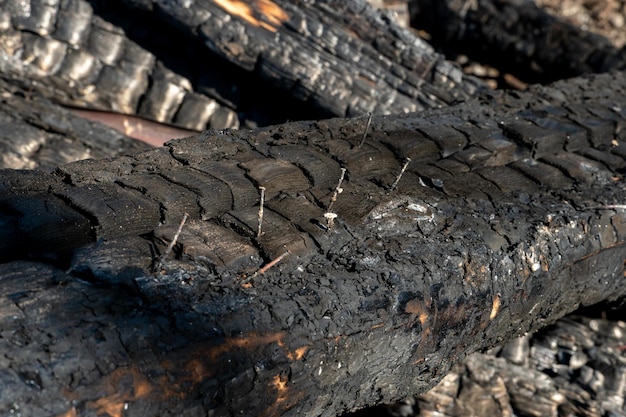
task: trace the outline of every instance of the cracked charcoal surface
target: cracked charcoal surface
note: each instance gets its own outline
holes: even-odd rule
[[[608,38],[549,13],[531,1],[500,2],[489,0],[480,0],[473,2],[419,0],[408,3],[411,17],[411,25],[417,29],[427,32],[431,43],[451,57],[463,55],[474,61],[490,65],[498,72],[511,74],[527,83],[546,83],[587,73],[593,73],[624,69],[626,62],[625,50],[619,47],[616,37]],[[610,8],[620,7],[611,2]]]
[[[444,59],[427,44],[379,13],[364,1],[296,3],[281,1],[273,3],[278,20],[233,17],[218,3],[207,0],[182,3],[172,2],[156,5],[151,2],[77,0],[57,3],[31,2],[32,12],[26,16],[3,13],[7,25],[0,33],[3,43],[2,75],[45,96],[69,105],[128,113],[194,130],[263,126],[286,121],[368,114],[387,114],[439,107],[471,96],[484,87],[480,81],[461,72],[459,67]],[[272,106],[258,106],[259,101],[272,102]]]
[[[213,130],[154,149],[131,144],[126,137],[84,122],[12,83],[2,103],[19,110],[17,134],[7,133],[7,168],[44,168],[40,171],[3,170],[0,174],[1,287],[0,326],[4,366],[0,410],[31,415],[225,415],[243,412],[255,415],[337,415],[375,404],[401,400],[442,382],[441,386],[395,411],[427,413],[432,402],[444,413],[492,410],[549,414],[565,410],[593,416],[605,409],[618,414],[625,386],[620,378],[620,323],[563,320],[529,341],[515,337],[544,327],[577,307],[623,296],[624,212],[615,206],[623,203],[624,74],[619,72],[533,87],[526,93],[485,92],[477,100],[435,111],[373,118],[367,138],[361,146],[366,117],[297,122],[254,130]],[[152,88],[140,108],[170,118],[187,84],[128,42],[117,28],[90,16],[90,9],[78,2],[64,2],[93,24],[91,51],[106,65],[125,55],[153,67],[155,77],[178,88]],[[47,5],[35,13],[36,19],[20,21],[27,43],[52,31],[66,42],[80,42],[59,25],[46,27],[46,13],[58,13]],[[177,229],[183,212],[191,214],[172,252],[159,272],[152,269]],[[342,167],[348,171],[332,210],[338,216],[330,229],[324,217]],[[557,384],[504,363],[532,362],[542,372],[561,378]],[[258,185],[267,189],[263,234],[257,238]],[[217,41],[211,46],[236,63],[254,62]],[[471,356],[461,365],[451,368],[473,352],[499,345],[514,340],[496,353],[500,358]],[[207,13],[182,14],[179,20],[209,30]],[[476,94],[474,80],[452,87],[456,94]],[[356,2],[342,10],[348,15],[360,10],[365,20],[373,16]],[[343,17],[328,10],[314,18],[329,23]],[[65,46],[30,50],[62,57]],[[611,339],[606,350],[592,349],[594,337]],[[395,188],[391,189],[407,157],[412,159]],[[102,38],[121,48],[98,49]],[[261,67],[275,69],[280,60],[267,59]],[[321,105],[340,110],[342,99]],[[56,166],[88,155],[96,159]],[[262,269],[287,252],[287,256],[266,271]],[[110,68],[101,79],[116,82]],[[327,29],[331,35],[342,39],[341,29]],[[18,148],[16,138],[36,144]],[[437,61],[437,74],[447,67],[446,61]],[[157,101],[167,104],[160,110],[149,105]],[[378,36],[364,29],[359,37]]]
[[[3,235],[13,237],[3,252],[9,307],[22,318],[7,327],[8,343],[25,336],[24,355],[42,346],[61,355],[39,372],[46,388],[33,398],[28,383],[11,398],[28,398],[31,414],[97,408],[89,390],[126,393],[133,404],[127,415],[152,415],[162,408],[177,414],[200,392],[212,392],[212,400],[194,406],[222,414],[239,410],[274,410],[283,415],[340,413],[426,391],[444,377],[455,363],[474,351],[496,346],[518,335],[544,327],[569,311],[622,295],[624,211],[608,208],[624,200],[620,147],[604,138],[607,122],[616,138],[621,132],[622,72],[564,82],[523,93],[495,94],[491,99],[413,115],[373,118],[367,140],[359,147],[365,121],[361,118],[292,123],[254,130],[209,131],[194,137],[171,141],[164,147],[107,160],[85,160],[61,166],[50,175],[5,170],[2,183]],[[70,328],[99,335],[85,339],[75,359],[67,359],[63,343],[41,339],[67,328],[65,305],[77,305]],[[175,253],[155,275],[151,270],[155,254],[162,253],[185,211],[190,217],[177,242]],[[347,173],[333,210],[338,216],[332,229],[321,227],[341,166]],[[567,125],[588,126],[586,140],[565,151]],[[258,185],[267,186],[263,235],[257,239]],[[531,169],[540,165],[553,168],[556,180],[545,181]],[[262,275],[254,272],[287,251],[291,254]],[[393,191],[388,191],[407,157],[414,159]],[[122,380],[145,386],[147,391],[125,389]],[[535,144],[542,137],[561,143],[561,147]],[[86,373],[81,361],[98,364],[96,373]],[[435,144],[424,157],[419,156],[424,140]],[[596,93],[591,98],[573,86],[584,85]],[[6,377],[19,388],[19,371]],[[18,290],[26,282],[40,291]],[[58,396],[62,400],[50,403],[47,395]],[[83,399],[72,406],[67,401],[73,397]]]

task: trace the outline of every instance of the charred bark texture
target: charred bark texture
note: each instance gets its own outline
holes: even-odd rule
[[[599,73],[626,67],[626,50],[617,48],[603,36],[584,31],[547,13],[530,1],[476,0],[472,1],[452,0],[414,0],[409,3],[412,26],[427,31],[431,37],[431,43],[453,54],[464,54],[477,61],[489,64],[531,83],[545,83],[589,73]]]
[[[445,416],[464,415],[509,417],[523,415],[555,417],[567,414],[588,417],[623,413],[624,405],[626,374],[626,360],[622,354],[626,343],[626,323],[622,322],[623,312],[612,320],[604,319],[588,310],[579,310],[580,315],[569,315],[531,336],[526,335],[486,354],[473,354],[446,376],[438,386],[414,400],[410,399],[395,407],[416,410],[416,415],[425,416],[440,415]],[[353,417],[366,417],[365,411]]]
[[[443,106],[470,97],[483,88],[479,80],[464,75],[458,66],[446,60],[427,43],[383,15],[364,1],[286,1],[219,2],[208,0],[174,2],[105,0],[54,2],[33,1],[27,14],[22,7],[6,7],[0,38],[0,50],[6,58],[0,62],[3,75],[42,95],[70,105],[117,111],[196,130],[262,126],[286,121],[373,114],[392,114]]]
[[[438,111],[373,118],[365,138],[367,118],[298,122],[249,131],[210,131],[194,137],[169,142],[165,147],[109,160],[87,160],[61,166],[51,175],[35,171],[4,170],[0,175],[0,204],[2,243],[0,326],[3,359],[0,410],[7,412],[17,406],[27,415],[236,415],[330,416],[374,404],[398,400],[432,387],[463,357],[546,325],[578,307],[626,295],[623,274],[626,233],[624,171],[625,73],[615,73],[571,80],[517,94],[500,93]],[[184,213],[190,214],[173,251],[157,272],[150,271],[176,232]],[[259,186],[266,187],[262,233],[258,236]],[[330,227],[326,212],[338,215]],[[269,269],[263,267],[288,253]]]
[[[132,139],[115,130],[106,127],[98,123],[94,123],[77,116],[53,103],[17,86],[8,84],[0,76],[0,167],[16,169],[37,169],[42,171],[51,172],[59,166],[76,160],[92,158],[99,159],[127,154],[149,149],[147,144]]]

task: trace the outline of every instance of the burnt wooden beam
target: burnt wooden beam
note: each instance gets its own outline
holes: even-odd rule
[[[149,149],[148,145],[98,123],[91,122],[29,91],[8,83],[0,75],[0,141],[1,167],[15,169],[35,169],[50,172],[60,165],[82,159],[94,158],[99,159],[127,154]]]
[[[103,282],[110,284],[116,289],[118,284],[122,286],[126,285],[128,280],[133,281],[137,274],[144,274],[147,267],[141,260],[138,267],[132,263],[136,261],[135,256],[139,253],[138,258],[145,258],[145,239],[131,240],[122,239],[120,243],[112,243],[115,248],[113,252],[117,260],[113,264],[129,266],[125,269],[116,270],[115,267],[111,268],[111,264],[109,259],[105,257],[98,257],[92,261],[88,259],[94,252],[90,246],[82,251],[81,246],[100,237],[104,236],[104,233],[116,233],[111,230],[105,230],[99,226],[94,227],[93,219],[84,220],[85,213],[80,210],[77,212],[73,206],[74,203],[67,204],[69,199],[60,204],[58,198],[51,192],[52,198],[41,198],[31,194],[45,194],[51,185],[56,187],[56,180],[52,180],[50,176],[35,172],[31,173],[22,172],[13,178],[11,171],[6,171],[6,181],[13,182],[11,186],[13,191],[17,190],[26,191],[6,206],[1,221],[5,238],[0,246],[3,252],[7,252],[11,254],[18,253],[17,258],[28,258],[29,262],[14,262],[9,258],[10,265],[6,270],[8,275],[13,274],[13,277],[19,280],[25,275],[42,273],[46,278],[44,283],[55,285],[60,283],[63,285],[76,279],[99,284]],[[45,87],[42,92],[37,90],[38,86],[37,80],[34,83],[30,77],[37,78],[31,74],[27,78],[25,73],[20,76],[11,78],[11,82],[15,84],[21,84],[27,87],[27,90],[19,90],[15,85],[9,86],[9,90],[3,89],[4,92],[8,91],[10,95],[18,95],[17,97],[3,96],[5,98],[11,97],[1,103],[0,108],[7,109],[4,113],[3,120],[11,126],[17,126],[17,128],[8,128],[2,138],[4,150],[2,164],[6,167],[21,168],[25,167],[32,168],[36,167],[48,171],[60,164],[68,161],[74,159],[89,157],[99,158],[110,155],[120,155],[129,152],[133,152],[142,147],[140,145],[132,144],[128,139],[120,135],[97,126],[88,124],[84,121],[77,119],[70,114],[53,106],[44,100],[39,99],[36,95],[43,94],[48,94],[50,85],[58,84],[55,88],[60,87],[61,95],[66,94],[76,94],[74,93],[67,93],[66,87],[67,79],[59,80],[54,81]],[[129,27],[121,24],[115,25],[106,19],[102,20],[98,17],[92,16],[88,13],[84,14],[88,9],[85,9],[85,3],[73,2],[64,2],[60,4],[58,10],[54,4],[47,4],[34,2],[35,6],[34,11],[35,18],[30,21],[31,26],[29,26],[23,21],[19,24],[26,25],[20,29],[15,26],[12,28],[27,34],[20,33],[18,37],[12,37],[16,33],[10,33],[11,36],[6,36],[7,23],[16,24],[14,19],[5,20],[7,8],[1,7],[2,11],[0,15],[3,19],[1,22],[3,26],[0,30],[5,31],[3,39],[10,41],[0,44],[11,47],[13,40],[19,39],[26,46],[27,56],[29,60],[37,65],[44,63],[49,59],[54,57],[63,48],[59,48],[56,44],[57,49],[46,49],[43,45],[54,44],[51,39],[59,40],[58,35],[64,30],[69,30],[65,36],[72,33],[73,30],[80,28],[81,24],[91,25],[94,27],[86,29],[82,32],[86,39],[92,36],[91,31],[94,31],[96,34],[113,36],[118,35],[121,49],[132,51],[137,51],[138,56],[144,56],[149,53],[150,48],[138,41],[134,43],[130,39],[139,39],[132,36],[128,33]],[[96,400],[89,401],[85,394],[77,404],[70,406],[62,401],[51,401],[49,405],[44,407],[45,411],[41,411],[42,415],[49,415],[48,410],[56,410],[53,412],[63,415],[74,413],[83,414],[87,414],[118,415],[124,412],[124,408],[131,407],[135,400],[146,396],[146,392],[152,390],[152,385],[146,383],[147,379],[143,379],[141,373],[137,373],[135,368],[125,373],[129,368],[122,364],[120,367],[121,371],[112,376],[103,379],[103,384],[114,381],[110,386],[106,387],[106,392],[112,394],[108,395],[103,395]],[[608,122],[612,118],[602,120],[612,113],[611,112],[605,113],[598,119],[596,113],[602,109],[592,106],[591,113],[587,105],[590,103],[584,103],[585,108],[577,107],[566,109],[569,114],[568,120],[572,121],[573,125],[565,125],[561,124],[555,131],[567,131],[569,145],[568,146],[568,151],[573,151],[574,154],[584,154],[585,159],[600,160],[606,157],[606,149],[603,149],[604,154],[587,149],[584,152],[576,147],[584,143],[582,131],[580,130],[581,125],[584,131],[590,130],[595,132],[588,137],[589,140],[593,137],[597,138],[603,135],[609,136],[612,128],[614,136],[618,139],[621,137],[621,120],[615,120]],[[183,209],[180,207],[193,205],[193,199],[178,190],[174,189],[169,191],[165,190],[162,191],[169,193],[169,200],[167,210],[161,210],[160,217],[164,219],[167,218],[170,225],[169,230],[161,230],[162,234],[155,233],[152,239],[165,239],[165,242],[160,242],[155,245],[160,248],[161,252],[156,252],[150,257],[155,265],[165,251],[165,244],[176,234],[176,230],[180,225],[180,220],[173,219],[167,212],[173,212],[177,209]],[[190,238],[185,229],[190,227],[194,227],[197,225],[191,222],[183,226],[182,238],[184,245],[177,241],[179,245],[175,245],[174,253],[169,256],[174,256],[179,261],[185,261],[179,265],[183,271],[189,268],[190,262],[194,263],[201,259],[206,250],[203,246],[203,239]],[[149,84],[157,85],[154,92],[141,93],[147,96],[157,96],[159,88],[163,91],[167,90],[166,86],[187,86],[183,77],[175,76],[171,73],[164,71],[164,66],[156,61],[165,58],[155,53],[150,60],[154,65],[154,69],[146,70],[151,74],[154,70],[157,75],[149,75]],[[476,361],[484,360],[474,358],[467,362],[465,366],[472,369],[469,376],[464,376],[463,387],[467,388],[467,392],[463,390],[458,391],[461,395],[472,396],[470,395],[478,396],[485,395],[484,391],[480,391],[477,387],[485,376],[493,371],[476,365]],[[515,109],[510,111],[516,111],[526,106],[534,107],[540,103],[544,105],[548,103],[554,103],[554,97],[549,99],[541,98],[541,93],[535,90],[536,95],[528,95],[521,97],[515,97],[512,101],[504,96],[500,96],[496,97],[497,106],[504,105],[497,110],[496,115],[501,115],[505,107],[511,105]],[[536,145],[531,138],[537,137],[538,138],[546,132],[542,130],[534,130],[528,125],[522,126],[526,134],[520,134],[519,130],[520,126],[517,125],[513,126],[504,126],[502,131],[510,140],[524,142],[528,146],[532,147]],[[152,176],[148,176],[141,178],[135,178],[129,181],[133,184],[130,188],[135,187],[150,195],[149,188],[167,188],[171,178],[165,178],[165,183],[159,179]],[[366,39],[366,44],[372,40],[379,38],[384,40],[376,42],[375,49],[379,48],[382,44],[384,50],[377,51],[391,59],[400,59],[398,53],[391,48],[391,54],[386,54],[386,41],[384,38],[390,34],[375,31],[371,33],[361,33],[358,37]],[[33,372],[31,369],[21,368],[19,369],[27,369],[23,372],[20,370],[17,374],[21,382],[31,389],[40,389],[42,382],[40,375],[46,375],[38,370]],[[280,257],[287,252],[283,252],[271,260],[266,256],[262,267],[255,271],[265,271],[270,272],[284,263],[289,261],[291,254],[287,257]],[[148,7],[149,12],[140,19],[143,24],[152,19],[147,18],[150,14],[162,16],[160,23],[169,22],[170,25],[172,20],[167,11],[161,10],[154,3]],[[339,26],[345,23],[341,20],[349,15],[351,20],[355,18],[348,13],[336,12],[338,4],[333,9],[329,10],[335,15],[329,18],[323,15],[324,20],[331,25]],[[154,221],[155,217],[151,216],[155,211],[154,207],[143,208],[138,205],[138,217],[127,219],[128,223],[137,220],[140,225],[147,219],[142,219],[141,215],[145,214],[148,221]],[[236,60],[230,63],[233,65],[227,70],[213,76],[218,77],[220,82],[228,86],[234,86],[234,83],[225,82],[225,73],[232,71],[238,77],[247,72],[243,69],[237,70],[238,65]],[[542,176],[541,175],[542,170],[550,171],[545,165],[540,165],[539,168],[533,167],[535,176],[541,176],[541,179],[537,182],[549,182],[552,187],[557,186],[558,181],[550,179],[554,174],[554,170],[550,175]],[[573,169],[574,169],[576,164],[571,164],[566,167],[563,161],[558,158],[552,160],[547,155],[542,162],[548,161],[548,165],[556,167],[564,172]],[[16,388],[16,397],[27,395],[28,390],[24,391],[24,387],[14,383],[10,376],[12,371],[18,367],[13,365],[10,372],[6,372],[7,378],[7,387]],[[548,136],[547,143],[542,143],[541,147],[538,144],[536,150],[540,153],[549,150],[553,151],[558,148],[560,139],[554,141],[554,137]],[[535,409],[544,412],[553,411],[555,407],[559,407],[562,405],[549,401],[555,398],[548,398],[545,403],[539,403],[534,406],[527,409]],[[541,117],[536,117],[531,114],[525,113],[524,117],[536,124],[543,127],[554,122],[549,116],[547,121]],[[225,98],[225,90],[218,92],[218,99],[221,105],[228,109],[236,101],[230,96]],[[398,179],[404,180],[398,175],[407,162],[405,159],[404,161],[398,161],[398,172],[394,175],[389,174],[388,177],[393,177],[393,181],[389,180],[389,189],[395,189],[394,185]],[[139,105],[141,112],[150,109],[144,116],[151,117],[149,113],[156,114],[167,114],[168,110],[164,113],[162,108],[145,105]],[[225,124],[220,125],[216,116],[212,120],[204,125],[198,125],[199,121],[191,119],[184,119],[195,124],[193,128],[205,126],[222,127],[229,127]],[[24,355],[30,355],[34,358],[40,358],[35,342],[26,345]],[[132,198],[129,198],[120,205],[121,198],[115,198],[106,200],[107,204],[111,203],[115,212],[120,210],[124,203],[132,202]],[[52,33],[45,33],[39,38],[32,33],[42,34],[37,32],[42,28],[41,24],[47,22],[56,22],[49,27]],[[11,303],[18,301],[22,295],[21,291],[15,293],[11,293],[11,288],[16,288],[13,281],[6,293],[10,293],[9,298]],[[4,410],[10,413],[19,413],[26,408],[22,407],[20,410],[20,404],[15,403],[5,406]],[[116,174],[112,174],[105,169],[103,169],[97,173],[98,181],[107,177],[106,182],[113,179]],[[620,164],[619,159],[613,158],[608,158],[613,160],[609,163],[605,163],[606,166],[611,166],[620,176],[623,168],[619,168]],[[208,260],[212,273],[219,269],[220,255]],[[86,44],[73,45],[84,52],[91,53],[90,48],[98,49],[97,45],[92,42],[90,46]],[[476,149],[466,150],[463,156],[466,165],[468,156],[479,159],[486,156],[484,155],[477,157]],[[43,214],[35,222],[32,217],[22,216],[19,213],[30,209],[35,213]],[[511,158],[511,153],[514,149],[510,148],[498,155],[499,163],[503,163],[507,158]],[[360,136],[360,140],[369,137],[369,124],[368,120],[365,116],[361,121],[365,126],[364,133],[368,133]],[[501,394],[502,385],[495,384],[487,387],[487,391],[492,393]],[[275,171],[279,174],[287,172],[285,165],[272,165],[268,169]],[[262,24],[270,15],[266,16],[262,13],[255,12],[256,22]],[[103,219],[101,223],[106,225],[113,217],[104,213],[100,213],[99,219]],[[279,79],[275,86],[268,89],[272,95],[276,95],[278,90],[274,87],[281,87],[282,83]],[[184,27],[183,32],[190,30],[183,19],[179,22],[172,26]],[[580,86],[585,89],[588,93],[595,88],[593,85],[586,84],[584,80]],[[293,107],[293,101],[288,101],[289,96],[286,94],[281,98],[285,101],[285,107]],[[68,265],[72,265],[71,273],[69,275],[60,273],[55,267],[66,271]],[[208,185],[203,185],[205,191],[214,187],[215,191],[222,189],[214,186],[217,184],[213,182]],[[190,409],[185,409],[186,413],[201,412],[201,408],[192,406]],[[486,359],[496,367],[496,372],[500,372],[500,362],[493,362],[492,359]],[[607,381],[612,381],[616,375],[609,373],[604,374]],[[328,223],[327,217],[320,221],[318,219],[315,223],[322,226]],[[271,216],[274,211],[271,206],[273,202],[269,201],[267,211]],[[442,163],[448,171],[451,166],[451,162],[448,160]],[[117,81],[122,82],[133,82],[132,79],[122,77]],[[21,342],[16,338],[11,339],[12,346],[16,346]],[[354,30],[369,28],[369,25],[357,25]],[[122,60],[115,62],[121,66],[127,65],[128,61]],[[308,109],[303,114],[314,116],[317,114]],[[274,261],[280,259],[280,262],[276,264],[269,269],[265,269]],[[121,329],[123,334],[126,328],[122,325],[116,324],[116,329]],[[23,282],[17,285],[17,289],[22,290],[26,287]],[[186,178],[187,182],[191,178],[203,180],[203,177],[193,176]],[[619,154],[619,146],[615,146],[617,148],[610,151],[614,154]],[[229,221],[228,227],[236,229],[235,223]],[[171,268],[172,260],[165,263],[165,268]],[[1,6],[8,4],[11,6],[11,2],[4,1],[0,1]],[[57,99],[58,91],[54,92],[49,96]],[[99,84],[100,91],[106,91],[107,87]],[[142,410],[150,415],[153,410],[148,408]],[[472,117],[472,113],[462,113],[463,117]],[[585,160],[580,160],[576,162],[581,166],[585,165]],[[246,186],[246,182],[236,182],[237,186]],[[101,243],[105,243],[112,245],[110,241],[102,238]],[[593,146],[601,148],[606,145],[595,143]],[[40,80],[47,81],[47,77],[40,74]],[[589,398],[589,407],[593,407],[594,401]],[[597,403],[604,401],[600,395],[596,400]],[[215,89],[215,84],[204,89],[206,90]],[[155,250],[154,244],[150,244],[148,250]],[[46,328],[47,324],[43,322],[38,328]],[[65,60],[57,61],[51,60],[58,63],[62,61],[64,66],[68,64]],[[124,302],[112,303],[117,306],[123,306]],[[520,169],[521,165],[511,164],[516,169]],[[455,96],[454,100],[459,98],[464,99],[464,95]],[[617,210],[621,209],[619,204],[612,206]],[[81,357],[87,362],[90,360],[86,355]],[[188,42],[194,37],[193,33],[191,38],[182,38]],[[217,201],[218,205],[225,205],[224,201]],[[454,381],[455,375],[450,373],[449,377]],[[176,44],[181,38],[177,38],[171,43]],[[48,344],[42,343],[43,349],[47,349]],[[243,253],[248,254],[252,253],[243,248]],[[110,295],[105,287],[103,294]],[[92,362],[99,363],[98,359],[94,357]],[[342,2],[339,6],[346,8],[346,4]],[[73,376],[79,374],[75,367]],[[6,65],[7,61],[1,61],[0,65]],[[427,91],[431,87],[425,86],[423,91]],[[31,278],[27,278],[24,282],[32,282]],[[621,382],[617,381],[615,385],[619,388]],[[407,165],[409,175],[412,172],[410,167]],[[449,121],[444,116],[444,125]],[[514,401],[529,401],[522,398],[522,400],[514,399]],[[433,101],[437,106],[441,105],[438,101]],[[132,195],[122,195],[121,197],[132,197]],[[251,225],[250,230],[255,227],[251,220]],[[569,98],[566,101],[561,99],[560,103],[568,102]],[[68,43],[67,49],[74,47]],[[243,119],[242,125],[249,123]],[[522,170],[526,175],[530,175],[526,170]],[[245,204],[245,197],[242,203],[241,199],[239,204]],[[144,29],[138,28],[139,31],[144,30],[151,32],[145,28]],[[577,103],[578,99],[574,98],[572,102]],[[32,263],[33,260],[38,260],[40,263]],[[15,334],[12,329],[10,333],[13,337]],[[618,108],[614,108],[612,112],[619,111]],[[176,203],[170,202],[177,199],[180,200]],[[40,303],[40,305],[46,305],[47,301]],[[161,317],[165,318],[169,314],[163,314]],[[189,187],[190,183],[186,182],[185,187]],[[253,29],[247,33],[256,33]],[[248,185],[248,194],[252,191]],[[139,249],[136,251],[132,250],[135,246]],[[131,295],[137,295],[137,292],[131,292]],[[572,402],[578,401],[579,399],[573,398]],[[455,407],[454,403],[449,403],[451,407]],[[133,13],[132,16],[136,19],[137,15]],[[168,32],[169,36],[176,31]],[[11,13],[17,12],[9,8]],[[184,61],[189,59],[183,55]],[[19,95],[21,95],[27,99],[23,100]],[[568,88],[559,93],[567,92]],[[59,300],[51,301],[58,304]],[[184,43],[178,43],[178,45],[187,45]],[[148,100],[153,103],[158,100]],[[174,137],[178,134],[173,134],[169,137]],[[21,218],[21,220],[16,222],[16,218]],[[114,227],[120,225],[114,222]],[[104,385],[101,385],[102,390],[105,390]],[[579,395],[578,390],[573,395]],[[613,396],[608,399],[613,402]],[[192,54],[193,59],[198,55]],[[226,121],[233,119],[229,116]],[[295,117],[291,116],[287,118],[296,119]],[[161,37],[158,42],[164,41]],[[206,102],[200,99],[201,104]],[[398,44],[403,46],[403,41]],[[213,107],[217,102],[212,102]],[[596,371],[602,373],[602,369]],[[161,413],[160,410],[153,413]],[[95,6],[96,2],[90,3]],[[77,22],[82,23],[74,26]],[[120,293],[113,291],[116,295]],[[191,105],[191,108],[198,108]],[[242,198],[243,193],[238,197]],[[98,35],[93,35],[95,39]],[[207,48],[203,44],[202,48]],[[105,52],[100,49],[100,53]],[[176,204],[181,204],[177,208]],[[203,205],[201,210],[205,210]],[[198,232],[194,228],[194,233]],[[44,404],[41,400],[39,404]],[[152,409],[156,409],[156,404]],[[259,95],[257,98],[264,97]],[[593,117],[588,118],[589,114]],[[12,281],[8,278],[7,282]],[[12,312],[17,311],[13,308]],[[47,390],[50,386],[51,385],[47,385]],[[22,12],[25,10],[16,10]],[[467,87],[461,87],[462,90]],[[194,94],[199,92],[195,90]],[[115,94],[110,96],[114,98]],[[285,108],[280,110],[284,112]],[[348,173],[347,181],[350,175]],[[253,219],[254,216],[248,216]],[[249,281],[244,284],[250,284]],[[134,312],[129,313],[132,316]],[[596,361],[601,359],[592,359]],[[609,107],[605,106],[604,110]],[[199,189],[200,185],[195,188]],[[341,220],[338,218],[337,223]],[[90,292],[91,296],[95,295]],[[158,29],[162,31],[162,27]],[[81,33],[80,31],[73,33]],[[155,36],[153,32],[151,36]],[[50,78],[54,80],[54,76]],[[172,103],[164,103],[168,105]],[[580,122],[584,119],[584,123]],[[452,141],[456,140],[452,137]],[[26,217],[25,221],[21,221]],[[132,301],[129,305],[133,305]],[[31,323],[35,323],[34,319]],[[118,375],[121,379],[117,379]],[[117,381],[121,381],[118,385]],[[64,391],[64,395],[68,392]],[[102,262],[102,265],[97,263]],[[27,304],[23,303],[20,306]],[[245,107],[238,107],[242,109]],[[524,169],[531,169],[527,167]]]
[[[528,83],[547,83],[588,73],[603,72],[626,68],[626,50],[618,48],[603,36],[585,31],[546,12],[531,1],[476,0],[472,1],[454,0],[439,1],[423,0],[413,0],[409,2],[411,26],[428,32],[432,44],[451,55],[462,54],[473,60],[494,66],[502,71],[512,74]]]
[[[179,3],[138,2],[122,0],[126,4],[166,15],[177,26],[183,26],[202,39],[206,47],[236,65],[252,72],[276,86],[319,107],[331,110],[336,116],[354,116],[370,111],[376,114],[387,114],[435,107],[469,97],[485,87],[477,79],[466,76],[453,64],[434,51],[429,44],[402,27],[365,1],[256,1],[248,2],[199,0],[187,3],[183,6]]]
[[[51,175],[39,171],[0,171],[1,292],[0,329],[4,364],[0,409],[7,413],[17,403],[27,415],[104,415],[147,416],[167,414],[334,415],[426,391],[467,355],[544,326],[578,307],[623,297],[626,229],[624,173],[625,74],[620,72],[569,80],[523,93],[497,93],[450,107],[417,114],[296,122],[253,130],[209,131],[194,137],[172,141],[161,148],[107,160],[85,160],[61,166]],[[260,187],[265,188],[262,230],[258,233]],[[171,254],[165,248],[178,235]]]
[[[449,61],[409,30],[401,27],[363,0],[294,2],[285,0],[244,2],[203,0],[184,2],[74,0],[60,3],[31,0],[23,7],[9,7],[2,13],[3,25],[0,34],[2,52],[7,58],[0,63],[0,71],[14,83],[61,103],[135,115],[193,130],[264,126],[292,120],[307,120],[341,116],[400,113],[444,106],[470,97],[486,87],[478,80],[463,74],[459,66]]]

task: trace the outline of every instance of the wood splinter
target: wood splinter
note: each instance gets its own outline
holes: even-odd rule
[[[188,213],[184,213],[183,217],[172,239],[168,245],[165,251],[159,259],[158,263],[155,266],[153,270],[155,272],[161,269],[163,263],[165,259],[169,254],[172,250],[178,239],[186,221],[188,217]]]
[[[291,254],[291,253],[287,248],[286,251],[272,260],[262,267],[258,269],[255,273],[247,278],[243,281],[243,284],[247,284],[254,278],[259,275],[261,275],[265,274],[268,270],[274,266],[282,260],[287,256]]]
[[[372,117],[372,113],[370,112],[368,112],[368,118],[364,133],[362,138],[358,146],[360,149],[364,143],[370,128]]]
[[[341,172],[339,180],[337,185],[330,200],[329,204],[325,213],[324,212],[324,217],[327,223],[327,227],[326,231],[330,230],[333,226],[334,222],[338,215],[332,212],[331,210],[333,206],[336,201],[338,196],[343,190],[341,186],[345,176],[346,168],[341,168]]]
[[[338,183],[330,200],[330,202],[327,208],[326,212],[330,214],[332,207],[336,201],[338,196],[343,190],[341,187],[346,172],[346,168],[341,168],[341,172],[340,177]]]
[[[263,218],[264,206],[265,192],[266,188],[260,185],[259,189],[261,194],[260,197],[260,202],[258,214],[258,222],[257,235],[257,239],[261,237],[262,235],[262,226]]]
[[[609,204],[607,205],[593,206],[586,208],[591,210],[595,209],[600,210],[617,210],[621,209],[622,210],[626,209],[626,205],[624,204]]]
[[[393,191],[396,187],[401,179],[402,176],[406,170],[408,166],[411,161],[411,159],[407,157],[403,166],[399,174],[394,182],[390,188],[389,192],[390,191]]]

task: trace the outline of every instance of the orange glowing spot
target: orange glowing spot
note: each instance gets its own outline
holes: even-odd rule
[[[105,397],[93,402],[89,403],[89,407],[97,409],[97,415],[105,414],[111,417],[122,417],[122,413],[126,406],[126,402],[123,395],[113,395]]]
[[[263,345],[266,345],[272,343],[276,343],[280,346],[283,346],[284,332],[275,332],[277,333],[265,334],[254,334],[244,337],[233,337],[227,338],[225,342],[220,345],[210,348],[208,354],[212,361],[217,361],[221,355],[230,351],[234,348],[241,348],[251,350]]]
[[[285,411],[290,409],[295,404],[303,397],[303,392],[293,392],[291,388],[288,385],[288,377],[280,374],[272,378],[268,385],[273,395],[275,392],[275,398],[272,404],[258,414],[259,417],[276,417],[284,415]]]
[[[490,315],[490,320],[493,320],[497,315],[499,311],[501,303],[501,297],[499,293],[497,293],[493,300],[492,307]]]
[[[142,398],[146,396],[151,392],[152,388],[150,384],[142,376],[142,379],[137,381],[135,385],[135,398]]]
[[[424,325],[426,322],[428,318],[428,314],[424,313],[423,313],[419,315],[419,319],[422,325]]]
[[[123,412],[130,402],[137,400],[146,396],[152,391],[152,387],[143,374],[137,368],[121,368],[114,371],[106,377],[108,395],[97,400],[87,403],[88,407],[96,410],[97,415],[107,415],[111,417],[122,417]]]
[[[419,320],[422,325],[424,325],[428,319],[428,314],[424,310],[421,304],[418,300],[414,299],[407,302],[405,308],[405,312],[411,314],[417,315]]]
[[[293,361],[302,359],[309,348],[308,346],[303,346],[301,347],[296,349],[292,352],[288,352],[287,355],[289,359]]]
[[[266,334],[252,333],[245,337],[228,337],[220,345],[206,346],[199,346],[187,354],[189,360],[183,365],[166,361],[161,362],[161,366],[171,374],[169,379],[165,381],[154,381],[167,396],[185,397],[189,391],[189,387],[200,383],[212,377],[216,371],[215,364],[225,361],[224,355],[235,354],[237,349],[251,351],[270,344],[275,343],[286,351],[285,356],[291,359],[293,355],[297,357],[298,353],[292,353],[287,350],[283,341],[284,331]]]
[[[307,346],[302,346],[302,347],[295,349],[292,353],[291,351],[287,351],[286,355],[291,361],[300,360],[308,350],[310,348]],[[281,347],[281,348],[286,349],[286,347],[285,343],[281,340],[276,343]]]
[[[411,363],[413,365],[418,365],[424,362],[425,360],[426,359],[422,357],[420,358],[419,358]]]
[[[73,407],[65,413],[59,414],[55,417],[77,417],[77,412],[75,407]]]
[[[287,390],[287,380],[283,379],[280,375],[276,375],[273,379],[271,383],[272,386],[281,394],[285,394]]]
[[[277,30],[277,26],[290,18],[285,11],[273,2],[269,0],[256,0],[252,1],[230,0],[214,0],[216,3],[230,14],[241,18],[245,20],[249,23],[256,26],[261,27],[269,31],[274,32]]]
[[[184,129],[165,124],[142,119],[141,118],[118,113],[91,110],[75,108],[67,108],[73,113],[83,118],[93,121],[101,123],[118,131],[123,133],[128,136],[142,141],[156,147],[161,146],[166,142],[174,138],[180,138],[190,136],[198,133],[192,130]]]

